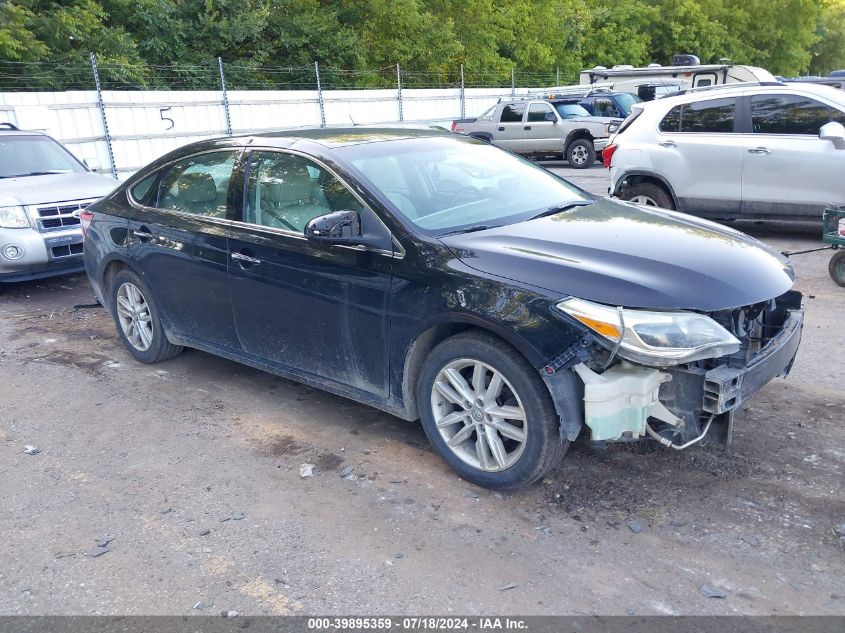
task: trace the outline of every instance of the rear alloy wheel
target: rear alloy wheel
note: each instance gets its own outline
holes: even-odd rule
[[[657,207],[672,210],[675,208],[671,198],[662,187],[650,182],[643,182],[628,186],[623,191],[620,198],[639,205],[650,207]]]
[[[570,166],[577,169],[583,169],[591,167],[595,163],[596,155],[593,143],[587,139],[579,139],[572,142],[566,149],[566,158]]]
[[[569,444],[560,434],[559,420],[546,387],[520,354],[499,340],[482,333],[474,332],[456,335],[435,347],[426,360],[421,373],[418,398],[424,429],[431,443],[444,460],[464,478],[481,486],[501,490],[515,489],[533,483],[555,465]]]
[[[845,250],[841,250],[834,254],[829,263],[829,273],[832,279],[840,286],[845,287]]]
[[[182,351],[182,347],[171,344],[166,338],[152,294],[140,278],[134,272],[124,269],[115,276],[112,284],[111,309],[120,336],[129,352],[138,360],[145,363],[154,363],[174,357]]]

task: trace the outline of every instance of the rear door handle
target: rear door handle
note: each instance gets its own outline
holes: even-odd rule
[[[505,131],[505,127],[504,126],[500,126],[499,128],[498,126],[498,131]]]
[[[658,143],[661,146],[667,148],[676,148],[678,144],[673,141],[669,140],[665,141],[662,141]]]
[[[524,130],[531,130],[531,126],[526,126],[525,125]]]
[[[757,148],[752,148],[748,149],[748,153],[755,154],[762,155],[768,154],[772,151],[768,148],[762,147],[755,147]]]
[[[260,259],[241,253],[236,252],[231,254],[232,259],[236,260],[240,263],[245,264],[256,265],[261,263]]]
[[[154,235],[145,228],[133,230],[133,235],[143,241],[153,239]]]

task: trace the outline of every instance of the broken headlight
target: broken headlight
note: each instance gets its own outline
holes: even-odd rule
[[[735,353],[740,347],[740,341],[724,328],[706,315],[681,311],[654,311],[624,308],[599,304],[571,297],[556,304],[556,308],[572,317],[598,334],[614,348],[618,348],[618,355],[641,364],[664,366],[685,363],[704,358],[713,358]]]

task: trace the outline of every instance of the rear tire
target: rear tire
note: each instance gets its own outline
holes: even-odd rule
[[[829,263],[829,273],[834,282],[840,286],[845,287],[845,250],[840,250],[834,254]]]
[[[674,210],[675,207],[670,196],[665,189],[660,186],[650,182],[641,182],[629,186],[625,188],[619,197],[622,199],[644,206],[657,207],[670,210]]]
[[[435,450],[461,477],[477,485],[496,490],[511,490],[529,485],[545,475],[560,459],[570,443],[561,434],[559,420],[549,393],[539,375],[516,350],[496,338],[481,332],[466,332],[454,336],[442,342],[431,351],[423,364],[418,385],[418,399],[423,428]]]
[[[160,318],[160,313],[151,291],[142,279],[131,270],[125,269],[117,273],[113,278],[110,290],[110,308],[118,333],[127,349],[134,358],[144,363],[154,363],[166,360],[176,356],[183,351],[182,347],[170,343],[165,334]]]
[[[592,141],[587,139],[576,139],[566,148],[565,157],[571,167],[577,169],[585,169],[590,167],[596,162],[596,152]]]

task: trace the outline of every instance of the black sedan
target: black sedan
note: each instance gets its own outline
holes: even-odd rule
[[[150,363],[172,358],[187,345],[357,400],[409,420],[420,419],[434,448],[463,478],[489,488],[510,489],[531,483],[551,469],[585,425],[594,441],[629,441],[649,436],[672,450],[685,448],[708,436],[729,439],[734,411],[768,380],[788,372],[799,344],[803,315],[791,265],[778,253],[741,233],[684,215],[597,198],[517,156],[477,140],[428,129],[354,128],[300,131],[209,140],[185,146],[154,162],[83,213],[85,267],[99,300],[111,311],[126,349],[139,361]]]

